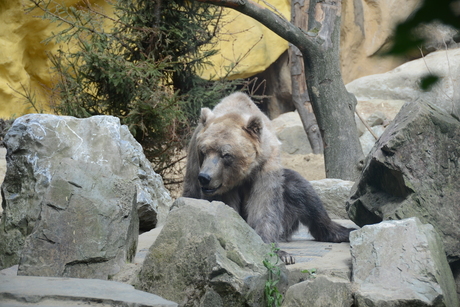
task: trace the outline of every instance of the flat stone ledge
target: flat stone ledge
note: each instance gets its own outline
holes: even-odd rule
[[[134,289],[132,286],[122,283],[104,280],[90,279],[48,277],[18,276],[12,276],[0,275],[0,296],[1,306],[64,306],[62,307],[87,305],[103,307],[112,306],[132,307],[136,306],[155,307],[174,307],[179,306],[175,303],[164,299],[156,295]]]
[[[331,243],[314,241],[314,238],[309,234],[308,230],[305,226],[301,225],[298,231],[293,236],[291,241],[279,243],[279,248],[293,255],[296,260],[295,264],[286,266],[290,273],[289,284],[292,285],[303,281],[309,279],[309,274],[302,271],[315,269],[317,275],[325,275],[344,279],[350,281],[351,275],[351,256],[349,243]],[[360,228],[350,220],[332,219],[336,222],[346,227],[355,228]]]

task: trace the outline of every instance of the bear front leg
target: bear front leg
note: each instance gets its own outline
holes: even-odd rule
[[[281,237],[283,229],[282,220],[283,222],[284,207],[283,200],[282,177],[282,170],[277,170],[269,173],[260,172],[256,177],[249,192],[249,196],[245,206],[247,214],[247,222],[261,237],[265,243],[278,242]]]
[[[275,243],[277,247],[278,243],[283,235],[283,223],[284,207],[282,181],[282,170],[268,173],[261,173],[254,182],[246,204],[247,216],[247,222],[259,235],[265,243]],[[277,253],[280,259],[287,265],[295,263],[295,257],[284,251],[278,249]]]
[[[278,256],[281,260],[283,262],[287,265],[294,264],[295,264],[295,257],[285,251],[281,250],[279,250],[276,252]]]

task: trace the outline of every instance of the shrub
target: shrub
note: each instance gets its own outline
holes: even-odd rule
[[[211,82],[200,79],[195,73],[214,52],[212,43],[217,31],[217,21],[222,9],[190,1],[172,0],[168,1],[154,0],[115,0],[113,18],[84,0],[81,6],[68,8],[47,0],[31,0],[37,8],[43,10],[45,18],[58,23],[62,31],[49,38],[61,47],[51,58],[56,73],[55,90],[52,106],[57,113],[79,117],[86,117],[94,115],[111,115],[119,117],[122,123],[127,125],[132,133],[143,146],[147,157],[153,163],[155,171],[163,175],[174,162],[178,152],[182,149],[191,126],[195,123],[201,106],[210,106],[236,87],[234,83],[220,80]]]

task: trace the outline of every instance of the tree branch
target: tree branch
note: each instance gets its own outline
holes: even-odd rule
[[[231,8],[253,18],[261,23],[279,36],[297,46],[302,52],[306,56],[304,52],[317,49],[317,45],[310,40],[304,38],[309,36],[306,32],[290,23],[288,20],[268,9],[250,0],[194,0],[198,2],[211,4]]]

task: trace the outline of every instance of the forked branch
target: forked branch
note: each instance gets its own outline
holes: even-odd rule
[[[315,48],[315,45],[307,39],[307,33],[292,24],[286,19],[267,8],[249,0],[196,0],[197,2],[213,4],[234,9],[258,21],[264,25],[279,36],[297,46],[302,52],[309,48]]]

